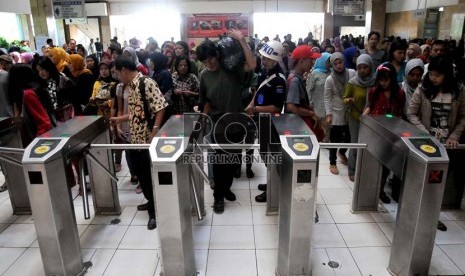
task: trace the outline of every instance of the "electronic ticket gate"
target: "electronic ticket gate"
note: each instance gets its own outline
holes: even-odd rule
[[[3,160],[2,165],[3,172],[8,189],[10,199],[14,215],[31,215],[31,208],[29,198],[27,192],[27,186],[25,181],[23,169],[21,163],[23,153],[15,152],[2,152],[0,149],[0,160]],[[23,149],[22,141],[20,133],[21,119],[1,117],[0,120],[0,147]]]
[[[281,154],[282,158],[280,167],[279,200],[279,236],[278,259],[276,271],[276,276],[307,275],[311,275],[311,268],[310,253],[316,203],[319,153],[319,145],[316,137],[300,117],[293,114],[278,114],[271,117],[273,128],[272,135],[278,135],[281,146]]]
[[[33,214],[34,221],[42,259],[46,275],[77,275],[83,268],[83,262],[71,193],[67,183],[66,168],[75,157],[86,151],[86,147],[91,143],[110,143],[108,124],[102,116],[80,116],[72,119],[37,138],[26,148],[23,158],[23,167]],[[111,151],[105,150],[91,150],[86,156],[88,160],[89,175],[94,203],[95,213],[121,214],[116,183],[108,174],[115,172]]]
[[[196,184],[195,175],[191,163],[196,161],[189,158],[194,152],[194,140],[198,138],[200,127],[197,123],[200,117],[199,115],[174,115],[168,120],[159,131],[150,146],[150,153],[152,161],[152,169],[157,217],[157,228],[161,246],[162,272],[164,276],[191,276],[196,275],[192,228],[192,207],[193,205],[201,218],[203,212],[203,180]],[[191,204],[192,197],[195,204]]]
[[[353,201],[352,206],[353,211],[377,211],[381,177],[382,164],[388,168],[403,181],[403,187],[400,193],[400,198],[388,270],[393,275],[427,275],[430,265],[443,196],[449,161],[445,148],[439,141],[411,124],[391,115],[383,116],[361,116],[359,142],[367,144],[367,149],[358,155],[359,165],[356,170],[356,175]]]

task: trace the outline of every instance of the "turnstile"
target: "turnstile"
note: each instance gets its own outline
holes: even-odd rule
[[[316,137],[301,118],[293,114],[284,114],[272,116],[272,122],[281,143],[282,162],[280,166],[279,203],[279,228],[278,261],[276,271],[276,276],[311,275],[311,244],[314,222],[314,217],[316,204],[318,169],[319,147]]]
[[[157,216],[157,225],[159,238],[161,246],[162,272],[164,276],[191,276],[196,275],[195,259],[194,254],[191,212],[192,205],[191,198],[197,200],[196,208],[199,213],[204,213],[203,208],[203,180],[196,184],[195,176],[192,167],[194,160],[189,158],[194,152],[192,139],[198,139],[197,135],[199,130],[197,123],[200,115],[177,115],[171,117],[162,127],[150,145],[150,153],[152,161],[152,169]]]
[[[76,155],[80,155],[91,142],[110,143],[109,132],[107,122],[100,116],[81,116],[75,118],[35,139],[26,149],[22,160],[31,206],[34,210],[33,215],[39,246],[46,275],[77,275],[83,269],[83,265],[78,232],[71,193],[67,183],[66,166]],[[117,191],[116,182],[103,172],[102,167],[110,173],[114,171],[111,151],[97,149],[91,153],[94,159],[88,161],[89,174],[96,213],[106,213],[121,214]],[[92,168],[99,162],[100,169]]]
[[[386,116],[362,116],[359,135],[359,142],[368,144],[367,150],[358,155],[360,162],[356,172],[354,195],[352,206],[353,211],[377,211],[382,165],[384,165],[396,174],[404,183],[401,192],[388,271],[394,275],[427,275],[429,269],[436,233],[437,224],[439,217],[447,173],[449,160],[445,149],[441,143],[427,133],[396,117],[387,114]]]
[[[22,158],[22,154],[13,153],[0,153],[1,157],[5,157],[3,158],[12,161],[8,162],[2,162],[3,174],[4,174],[13,211],[13,214],[18,215],[31,215],[31,208],[29,198],[27,192],[27,186],[24,177],[23,169],[18,163],[20,163]],[[23,148],[20,132],[21,123],[21,119],[17,118],[10,118],[2,117],[0,120],[0,147],[17,148]],[[15,160],[16,162],[10,162]]]

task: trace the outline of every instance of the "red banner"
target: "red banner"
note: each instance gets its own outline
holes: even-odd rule
[[[249,17],[240,15],[210,15],[199,15],[189,16],[186,18],[187,26],[187,38],[203,38],[207,37],[212,38],[222,34],[227,33],[231,30],[234,29],[240,30],[246,38],[249,34]]]

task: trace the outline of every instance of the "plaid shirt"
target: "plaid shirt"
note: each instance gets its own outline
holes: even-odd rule
[[[184,77],[180,77],[176,71],[172,75],[174,90],[179,89],[184,90],[188,90],[192,92],[199,92],[199,80],[195,75],[191,73]],[[182,95],[173,95],[173,103],[175,110],[175,114],[182,114],[186,112],[193,112],[193,107],[197,104],[198,100],[198,96]]]

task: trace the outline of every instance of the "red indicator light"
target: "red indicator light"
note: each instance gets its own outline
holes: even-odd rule
[[[180,118],[182,116],[180,115],[175,115],[176,118]]]
[[[43,133],[43,137],[49,138],[50,136],[50,134],[49,133],[45,133],[44,135]]]
[[[275,117],[279,117],[280,115],[280,113],[275,113],[274,115]]]
[[[167,136],[166,132],[163,132],[161,135],[161,137],[166,137]]]
[[[288,130],[287,130],[285,131],[284,132],[285,135],[289,135],[292,133]]]
[[[410,137],[411,135],[411,133],[409,132],[403,132],[402,135],[402,137]]]
[[[429,181],[427,182],[435,184],[442,183],[443,176],[443,172],[444,171],[440,170],[429,171]]]

